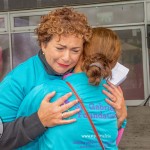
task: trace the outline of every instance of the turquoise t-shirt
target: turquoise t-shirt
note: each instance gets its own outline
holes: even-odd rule
[[[53,102],[65,94],[72,91],[71,90],[65,81],[69,82],[74,88],[82,100],[92,120],[95,125],[101,139],[106,150],[117,150],[116,139],[118,134],[118,130],[116,114],[115,110],[105,101],[106,95],[103,94],[102,91],[104,89],[103,84],[107,82],[104,80],[102,80],[99,86],[94,86],[89,84],[88,79],[85,73],[76,73],[69,76],[63,80],[47,80],[42,84],[36,87],[26,96],[21,105],[18,111],[17,117],[22,116],[28,116],[38,110],[43,99],[48,92],[56,91],[56,95],[49,102]],[[78,113],[70,118],[77,118],[77,121],[71,124],[55,126],[55,127],[48,128],[46,132],[34,141],[19,149],[54,150],[79,150],[83,149],[88,150],[99,150],[103,149],[100,146],[92,128],[86,116],[79,103],[73,107],[68,111],[70,111],[76,108],[80,108],[82,110]],[[76,99],[74,93],[65,103],[69,102]]]
[[[36,55],[32,57],[19,65],[8,74],[0,84],[0,116],[4,123],[5,122],[10,122],[15,120],[19,108],[24,98],[32,89],[38,85],[42,84],[44,81],[48,79],[50,83],[53,79],[59,79],[63,78],[59,76],[48,75],[45,69],[43,64],[39,58],[38,55]]]

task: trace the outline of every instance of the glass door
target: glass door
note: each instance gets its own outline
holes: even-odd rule
[[[119,36],[121,40],[122,48],[122,53],[119,62],[129,68],[129,70],[130,70],[126,80],[122,84],[121,86],[123,90],[125,99],[126,99],[127,105],[142,105],[149,94],[148,91],[148,84],[147,65],[147,57],[146,52],[147,50],[145,46],[145,42],[144,41],[146,40],[144,35],[144,27],[121,27],[119,28],[112,28]]]

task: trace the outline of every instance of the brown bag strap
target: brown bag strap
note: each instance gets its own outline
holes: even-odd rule
[[[90,123],[92,127],[97,138],[99,143],[103,150],[105,150],[104,146],[97,131],[95,126],[90,117],[90,116],[87,111],[81,99],[76,92],[72,86],[69,82],[66,82],[73,92],[78,100],[80,101],[78,102],[82,105],[81,106],[83,109],[86,115],[87,116]]]

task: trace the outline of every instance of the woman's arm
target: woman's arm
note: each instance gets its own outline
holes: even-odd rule
[[[46,131],[46,130],[40,121],[38,116],[37,113],[34,113],[34,114],[28,117],[21,117],[17,119],[14,121],[6,123],[3,124],[4,128],[4,132],[2,133],[2,137],[0,139],[0,148],[4,150],[11,150],[15,148],[17,148],[26,144],[32,141],[37,137]]]
[[[14,82],[8,82],[11,80],[7,80],[0,84],[0,91],[4,91],[0,93],[0,116],[4,124],[4,131],[0,140],[0,146],[3,150],[7,150],[17,148],[26,144],[32,141],[37,137],[43,133],[44,133],[45,129],[44,125],[45,126],[54,126],[60,124],[66,124],[71,123],[76,120],[66,120],[62,120],[62,111],[64,111],[71,107],[77,103],[77,101],[72,102],[67,104],[62,107],[59,106],[70,96],[72,96],[70,94],[61,98],[56,102],[54,103],[50,103],[49,101],[54,95],[55,94],[51,94],[51,96],[45,99],[43,99],[40,107],[38,111],[34,115],[33,112],[30,116],[26,117],[21,117],[17,119],[16,118],[17,112],[21,104],[20,103],[22,97],[17,93],[16,92],[19,88],[15,82],[13,87],[12,84]],[[73,115],[78,112],[78,110],[74,110],[67,113],[67,111],[64,115],[66,118]],[[59,114],[59,119],[56,120],[56,115],[50,115],[54,112]],[[44,109],[48,107],[51,106],[51,109]],[[56,110],[56,107],[60,109]],[[26,109],[26,107],[23,108]]]
[[[123,93],[119,85],[117,88],[116,86],[109,82],[108,81],[108,85],[104,84],[104,86],[108,91],[103,90],[103,93],[108,96],[111,100],[107,99],[106,98],[107,103],[111,105],[116,111],[117,116],[118,120],[118,128],[120,128],[123,122],[127,117],[127,110],[124,98]]]

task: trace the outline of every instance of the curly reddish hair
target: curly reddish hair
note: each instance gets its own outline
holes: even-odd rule
[[[38,36],[38,40],[40,47],[41,45],[41,43],[46,43],[50,41],[54,34],[55,35],[72,35],[81,36],[84,40],[86,42],[90,40],[92,33],[92,29],[88,24],[87,19],[85,15],[75,11],[74,10],[73,8],[68,8],[64,7],[66,8],[57,9],[48,13],[48,14],[41,17],[41,22],[37,28],[36,27],[35,32]]]

